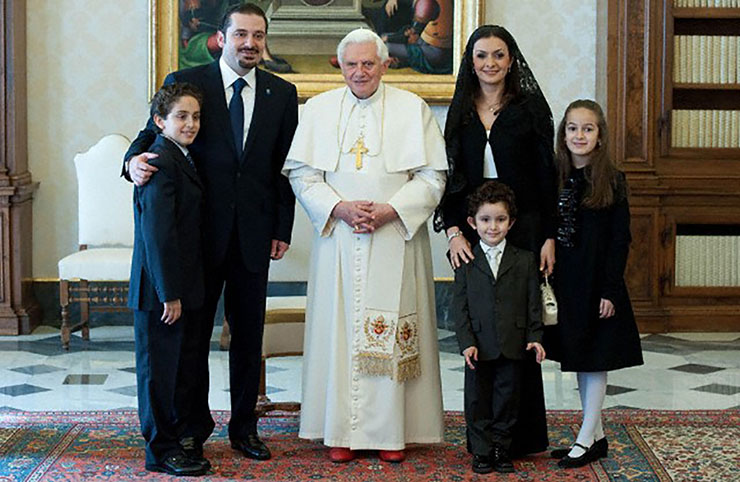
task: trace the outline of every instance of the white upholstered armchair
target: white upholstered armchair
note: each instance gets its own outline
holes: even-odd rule
[[[123,155],[131,142],[125,137],[115,133],[104,137],[86,152],[77,154],[74,159],[78,184],[78,234],[79,250],[60,260],[58,264],[60,283],[60,300],[62,321],[61,332],[62,346],[68,350],[71,330],[81,327],[83,339],[88,340],[90,311],[107,311],[125,309],[128,287],[120,284],[129,279],[132,253],[134,226],[132,204],[132,184],[119,177]],[[80,302],[80,321],[70,325],[69,304]]]

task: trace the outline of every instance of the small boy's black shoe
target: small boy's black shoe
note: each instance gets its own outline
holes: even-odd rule
[[[515,469],[507,450],[499,446],[495,446],[492,452],[492,461],[493,467],[496,472],[503,473],[514,473]]]
[[[482,455],[474,455],[473,457],[472,468],[473,472],[480,474],[484,474],[491,473],[493,470],[489,457]]]

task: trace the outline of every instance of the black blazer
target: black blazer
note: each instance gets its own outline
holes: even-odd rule
[[[259,272],[267,269],[272,238],[290,243],[295,207],[295,198],[287,178],[280,174],[297,125],[297,93],[294,85],[260,69],[256,69],[256,94],[253,114],[242,158],[237,158],[218,60],[210,64],[174,72],[167,76],[164,83],[189,82],[203,90],[204,101],[201,107],[201,127],[198,135],[190,148],[206,191],[205,236],[205,252],[208,263],[222,264],[233,229],[237,230],[244,265],[251,271]],[[151,118],[146,127],[133,142],[125,155],[126,159],[148,150],[158,130]]]
[[[461,351],[471,346],[477,346],[479,360],[492,360],[502,355],[507,359],[520,360],[525,358],[527,342],[541,342],[543,331],[541,316],[541,296],[535,259],[531,252],[519,249],[507,241],[500,263],[498,277],[494,278],[485,254],[478,243],[473,246],[474,260],[456,269],[453,292],[452,309],[458,343]]]
[[[134,188],[134,208],[135,236],[129,290],[128,306],[135,310],[151,311],[161,307],[163,302],[180,299],[184,309],[197,309],[203,304],[204,292],[201,228],[203,201],[203,186],[196,172],[188,162],[180,149],[171,141],[159,135],[149,150],[160,156],[150,162],[160,170],[145,186]]]
[[[491,146],[499,180],[511,188],[515,193],[518,212],[517,221],[506,239],[517,245],[534,252],[539,256],[540,249],[545,239],[555,237],[556,219],[557,176],[553,159],[553,142],[551,130],[551,119],[545,114],[549,111],[535,97],[526,97],[519,101],[513,101],[504,108],[493,125],[488,138],[484,127],[476,113],[472,111],[469,123],[461,128],[459,136],[459,153],[456,159],[452,177],[447,184],[448,189],[456,184],[455,178],[463,178],[465,184],[461,191],[447,193],[443,199],[441,206],[445,229],[457,225],[472,244],[478,241],[477,233],[467,224],[467,197],[484,182],[483,173],[484,152],[487,141]]]

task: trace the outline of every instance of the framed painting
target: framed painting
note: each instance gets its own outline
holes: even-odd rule
[[[224,9],[235,3],[247,1],[261,6],[270,20],[266,55],[264,68],[296,84],[300,101],[344,84],[334,56],[337,43],[349,31],[358,27],[372,28],[387,42],[393,60],[391,68],[384,77],[384,82],[416,93],[432,104],[445,104],[450,101],[454,88],[455,76],[468,36],[485,18],[485,0],[149,0],[149,83],[151,95],[160,86],[167,73],[178,69],[210,62],[220,55],[214,38]]]

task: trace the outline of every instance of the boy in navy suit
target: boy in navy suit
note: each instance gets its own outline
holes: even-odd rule
[[[466,363],[464,401],[467,430],[468,449],[473,455],[472,470],[477,473],[514,472],[514,467],[508,454],[512,436],[511,431],[517,420],[522,362],[528,350],[535,350],[537,361],[541,363],[546,355],[541,343],[543,328],[541,317],[541,296],[534,254],[508,244],[505,239],[515,220],[516,209],[513,191],[508,186],[496,181],[489,181],[479,187],[469,198],[467,222],[478,232],[481,242],[473,247],[474,259],[456,270],[452,305],[458,342]]]
[[[162,87],[152,99],[151,110],[154,121],[161,130],[150,150],[159,156],[151,161],[160,171],[147,185],[135,187],[134,194],[135,237],[128,306],[134,310],[138,408],[142,432],[146,442],[146,470],[178,475],[203,475],[211,466],[205,458],[195,459],[186,455],[179,441],[187,416],[186,401],[190,396],[182,391],[182,369],[184,357],[183,346],[185,324],[194,322],[193,313],[203,304],[204,292],[201,230],[203,187],[187,148],[199,132],[202,95],[197,88],[189,84],[176,83]]]

